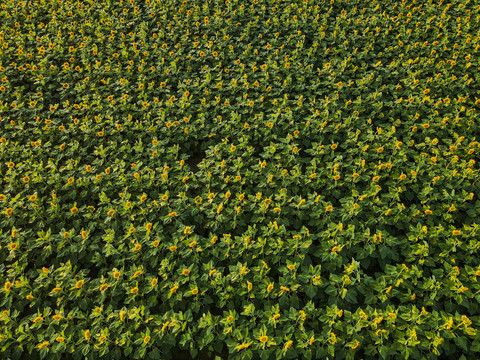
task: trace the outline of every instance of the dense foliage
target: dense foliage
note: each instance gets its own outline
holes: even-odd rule
[[[0,351],[2,357],[63,359],[130,358],[165,359],[179,358],[288,359],[466,358],[480,352],[479,172],[480,7],[476,1],[257,0],[190,1],[28,1],[4,0],[0,10]]]

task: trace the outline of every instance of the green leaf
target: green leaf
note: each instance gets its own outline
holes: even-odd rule
[[[317,292],[317,288],[316,287],[312,285],[308,285],[306,288],[306,293],[309,298],[314,298]]]
[[[346,295],[345,297],[345,301],[352,304],[357,304],[358,302],[356,298],[356,294],[355,290],[349,290]]]
[[[461,348],[466,351],[468,351],[467,340],[466,338],[459,336],[460,337],[455,337],[454,340],[455,344],[456,344]]]
[[[325,290],[325,293],[329,295],[333,295],[332,296],[337,294],[337,290],[334,286],[330,285],[329,284]]]
[[[378,352],[379,350],[379,353],[382,359],[385,359],[387,356],[387,348],[384,346],[380,346]]]
[[[151,359],[156,360],[161,358],[161,353],[158,348],[155,347],[151,352],[150,350],[149,356]],[[191,356],[194,357],[194,355]]]

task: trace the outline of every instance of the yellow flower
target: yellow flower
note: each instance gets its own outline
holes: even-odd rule
[[[152,278],[151,285],[152,287],[157,285],[158,281],[157,277],[156,279],[155,277],[153,280]]]
[[[134,251],[139,251],[141,248],[141,244],[136,244],[134,248]]]
[[[108,211],[107,214],[107,215],[112,216],[115,212],[116,211],[112,209]]]
[[[33,323],[37,323],[41,321],[43,321],[43,317],[39,316],[37,317],[33,320]]]
[[[328,338],[329,343],[333,345],[334,344],[337,342],[337,339],[335,334],[331,332],[329,334],[329,340]]]
[[[74,207],[71,208],[70,211],[72,214],[76,214],[74,213],[78,212],[78,208],[74,206]]]
[[[37,347],[40,349],[42,349],[50,345],[51,344],[47,341],[40,343]]]
[[[164,323],[161,329],[162,332],[165,331],[165,330],[168,326],[170,323],[169,321],[168,321]]]
[[[461,318],[463,324],[467,326],[472,324],[472,322],[466,315],[462,315]]]
[[[267,337],[269,336],[261,336],[259,339],[259,341],[263,343],[267,342],[269,338]]]
[[[247,343],[243,343],[241,344],[236,346],[235,349],[238,350],[242,350],[247,348],[251,345]]]
[[[75,288],[76,288],[78,289],[82,287],[84,283],[84,280],[80,280],[76,282]]]
[[[66,340],[62,337],[58,337],[55,339],[57,342],[61,342],[60,343],[65,341]]]
[[[170,289],[170,293],[172,293],[172,294],[176,292],[178,290],[178,286],[175,286]]]
[[[450,329],[453,325],[454,321],[453,323],[453,319],[449,318],[451,319],[445,323],[444,326],[446,329]]]
[[[11,243],[9,247],[11,251],[15,250],[18,246],[18,243],[12,243],[12,245]]]
[[[290,270],[294,270],[295,269],[295,265],[293,264],[289,265],[286,267]]]
[[[351,349],[356,349],[359,345],[359,341],[355,339],[354,343],[353,343],[350,345],[349,345]]]
[[[198,294],[198,289],[196,288],[194,289],[192,289],[192,294],[194,295]]]
[[[328,211],[332,211],[333,210],[333,206],[332,205],[328,205],[325,210],[328,212]]]
[[[461,231],[457,230],[455,230],[451,233],[455,236],[461,235]]]
[[[26,177],[22,177],[24,178],[22,179],[24,183],[28,183],[30,180],[31,179],[27,176],[24,176]]]
[[[146,345],[149,341],[150,341],[151,337],[147,335],[147,337],[146,335],[143,341]]]
[[[9,291],[11,286],[11,282],[7,281],[4,286],[5,291]]]
[[[173,251],[177,250],[177,246],[173,245],[175,246],[172,246],[168,249],[172,252],[175,252]]]
[[[336,246],[332,248],[332,252],[337,252],[341,250],[341,248],[337,246]]]
[[[291,290],[289,288],[284,286],[280,286],[280,289],[283,291],[288,292]]]
[[[130,293],[133,294],[137,293],[139,289],[137,288],[139,287],[135,287],[131,289]]]
[[[189,275],[190,271],[189,269],[185,269],[182,271],[182,275],[186,276]]]
[[[0,194],[0,201],[5,201],[6,200],[6,196],[4,194]]]

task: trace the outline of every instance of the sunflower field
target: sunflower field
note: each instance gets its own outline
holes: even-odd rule
[[[203,0],[66,0],[3,0],[0,11],[0,359],[470,359],[480,357],[480,69],[480,4],[474,0]]]

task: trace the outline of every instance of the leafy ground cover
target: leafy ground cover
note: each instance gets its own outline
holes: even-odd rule
[[[99,358],[172,359],[181,358],[284,359],[473,358],[480,350],[479,183],[479,92],[480,7],[476,1],[288,1],[268,0],[184,1],[6,1],[1,1],[0,48],[0,351],[3,358],[94,359]]]

